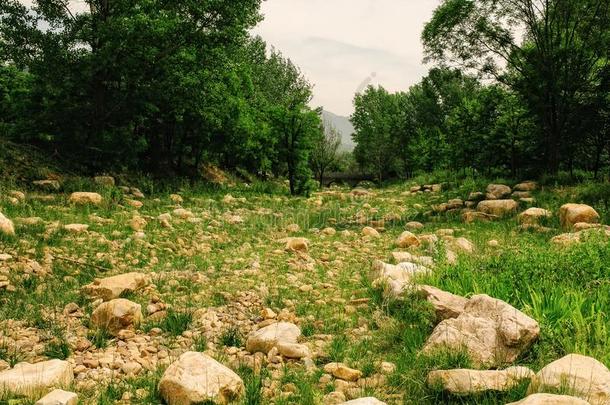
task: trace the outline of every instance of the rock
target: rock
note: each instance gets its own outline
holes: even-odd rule
[[[438,321],[452,318],[456,318],[463,313],[468,300],[466,298],[438,289],[438,288],[426,285],[417,286],[418,293],[422,295],[435,309]]]
[[[561,226],[565,229],[571,229],[575,223],[588,223],[592,224],[599,223],[600,219],[600,215],[590,206],[583,204],[565,204],[559,209],[559,214]]]
[[[309,358],[311,357],[311,353],[308,347],[305,345],[295,343],[279,342],[277,345],[278,350],[281,355],[287,358],[294,359]]]
[[[422,187],[418,185],[416,186],[414,186],[410,187],[410,193],[416,193],[421,191],[422,189]]]
[[[246,350],[251,353],[261,352],[266,354],[274,347],[278,346],[278,344],[296,344],[301,334],[299,327],[291,323],[285,322],[277,322],[279,323],[274,323],[251,333],[248,337],[246,343]]]
[[[192,352],[186,352],[175,362],[170,365],[164,373],[159,383],[159,393],[168,405],[191,405],[209,403],[227,404],[237,399],[243,394],[245,389],[243,381],[236,373],[210,357],[202,353]]]
[[[582,223],[580,222],[573,225],[573,231],[576,232],[585,231],[585,230],[602,228],[602,224],[598,224]]]
[[[419,264],[428,267],[434,267],[434,259],[429,256],[420,256],[407,252],[392,252],[392,256],[394,260],[398,263],[402,263],[407,262]]]
[[[340,405],[386,405],[386,403],[379,400],[373,397],[366,397],[364,398],[360,398],[352,400],[345,402]]]
[[[294,223],[286,226],[285,230],[289,233],[295,233],[300,232],[301,229],[299,225],[295,223]]]
[[[511,188],[505,185],[497,184],[491,184],[487,186],[486,193],[486,198],[489,200],[500,200],[510,196],[512,192]]]
[[[132,230],[137,231],[141,231],[145,229],[147,225],[147,221],[143,218],[140,216],[134,216],[130,221],[130,226]]]
[[[514,190],[520,192],[530,192],[534,191],[538,189],[538,185],[536,182],[532,181],[525,181],[514,186]]]
[[[401,248],[417,247],[420,246],[420,242],[418,238],[412,233],[408,231],[404,231],[398,238],[396,242],[397,246]]]
[[[407,262],[396,265],[387,264],[381,261],[374,261],[373,268],[376,274],[376,278],[373,284],[377,286],[382,285],[386,285],[387,288],[386,293],[393,297],[399,297],[407,288],[411,288],[413,285],[414,278],[420,275],[425,275],[430,274],[430,270],[423,266],[416,264]]]
[[[78,396],[76,393],[60,390],[62,389],[56,389],[51,392],[36,402],[35,405],[77,405],[78,401]]]
[[[19,202],[21,202],[25,201],[26,197],[25,193],[16,190],[12,190],[7,194],[11,197],[15,199]]]
[[[0,391],[4,394],[10,394],[18,396],[34,397],[37,398],[41,392],[44,392],[50,388],[65,387],[69,386],[73,380],[73,371],[70,363],[62,360],[56,359],[33,364],[27,363],[18,363],[14,368],[0,372]]]
[[[142,208],[144,204],[140,201],[131,199],[125,199],[125,203],[129,206],[133,208],[138,209]]]
[[[520,401],[511,403],[506,405],[591,405],[590,403],[579,398],[574,397],[565,395],[545,394],[533,394]]]
[[[531,193],[529,192],[520,191],[516,191],[512,193],[511,196],[514,199],[527,199],[532,198]]]
[[[475,249],[476,249],[474,244],[470,241],[463,237],[462,237],[452,240],[449,241],[449,244],[452,249],[452,250],[464,253],[470,254],[474,253]]]
[[[285,250],[290,251],[294,251],[307,252],[308,248],[309,240],[305,238],[287,238],[286,243]]]
[[[520,224],[526,224],[535,225],[539,224],[541,219],[549,218],[552,217],[552,213],[545,209],[532,207],[528,209],[519,215],[517,219]]]
[[[176,216],[181,219],[186,220],[195,216],[194,215],[190,210],[187,210],[183,208],[179,208],[175,210],[174,209],[173,214]]]
[[[14,223],[0,212],[0,233],[11,236],[15,235]]]
[[[94,182],[99,185],[106,187],[114,187],[115,185],[115,180],[113,177],[109,176],[98,176],[94,177]]]
[[[169,197],[171,201],[175,204],[181,204],[185,201],[184,200],[181,195],[175,194],[171,194]]]
[[[563,247],[568,247],[577,244],[581,242],[581,233],[566,233],[562,234],[556,236],[551,239],[551,243]]]
[[[415,221],[411,221],[406,224],[406,228],[409,230],[420,230],[424,228],[424,224]]]
[[[82,205],[90,204],[94,205],[98,205],[102,203],[103,199],[101,195],[97,193],[89,192],[76,192],[71,194],[69,198],[69,202],[73,204]]]
[[[82,288],[84,293],[94,298],[101,298],[105,301],[109,301],[117,298],[126,293],[133,293],[147,286],[150,282],[149,277],[143,273],[131,272],[101,279],[97,279],[92,283],[87,285]]]
[[[85,224],[69,224],[64,226],[65,230],[71,233],[78,234],[83,233],[87,231],[89,227],[89,225]]]
[[[534,376],[534,372],[528,368],[524,367],[511,367],[504,370],[487,370],[483,371],[477,370],[460,369],[452,370],[439,370],[433,371],[428,374],[427,383],[430,387],[438,387],[455,395],[470,395],[490,391],[507,391],[519,385],[523,380],[529,380]]]
[[[481,212],[475,211],[466,211],[462,216],[463,221],[468,224],[473,223],[477,221],[483,221],[485,222],[494,220],[500,218],[496,215],[492,215]]]
[[[58,191],[61,187],[59,181],[55,180],[39,180],[37,181],[33,181],[32,184],[41,190],[46,191]]]
[[[610,403],[610,372],[605,365],[593,358],[577,354],[570,354],[546,366],[535,375],[528,390],[528,393],[562,392],[571,394],[587,401],[592,405],[606,405]]]
[[[481,192],[472,192],[469,194],[468,201],[478,202],[481,201],[485,199],[485,194]]]
[[[368,227],[363,228],[362,233],[363,236],[366,236],[376,238],[380,236],[379,232],[375,229],[367,226]]]
[[[443,320],[433,331],[423,348],[423,352],[429,354],[438,350],[464,350],[469,354],[474,365],[479,366],[495,367],[515,361],[521,353],[528,349],[539,336],[540,330],[538,323],[515,308],[500,300],[492,298],[486,295],[477,295],[472,297],[464,307],[464,312],[456,318]]]
[[[486,214],[501,217],[515,214],[518,208],[518,203],[511,199],[502,200],[498,199],[496,200],[487,200],[480,202],[477,206],[477,211]]]
[[[346,401],[346,397],[344,393],[340,391],[333,391],[324,396],[324,397],[323,401],[324,405],[335,405],[344,403]]]
[[[324,372],[331,374],[336,378],[346,381],[354,382],[362,377],[362,372],[358,370],[351,368],[346,365],[342,363],[329,363],[324,366]]]
[[[91,318],[92,324],[98,328],[106,330],[115,337],[122,329],[127,329],[139,325],[142,319],[141,305],[137,304],[126,299],[119,298],[100,304],[93,312]]]

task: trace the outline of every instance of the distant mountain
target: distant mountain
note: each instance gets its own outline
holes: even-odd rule
[[[342,141],[341,143],[340,150],[345,151],[353,151],[355,147],[355,144],[350,136],[354,133],[354,128],[350,121],[348,117],[340,116],[328,111],[324,110],[322,115],[324,122],[328,122],[337,129],[341,136]]]

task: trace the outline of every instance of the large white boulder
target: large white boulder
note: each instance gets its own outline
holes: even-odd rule
[[[34,364],[26,363],[18,363],[14,368],[0,372],[0,392],[20,396],[39,398],[39,395],[47,391],[51,388],[60,388],[67,387],[73,382],[73,370],[70,363],[62,360],[55,359]]]
[[[565,204],[559,209],[559,214],[561,226],[565,229],[569,229],[578,223],[584,223],[595,224],[600,222],[600,215],[590,206],[583,204]]]
[[[528,392],[531,393],[540,393],[561,391],[583,399],[594,405],[605,405],[610,404],[610,371],[605,365],[593,358],[577,354],[571,354],[551,363],[538,372],[532,380]]]
[[[159,393],[168,405],[193,405],[211,402],[221,404],[227,404],[239,398],[245,390],[243,381],[235,372],[205,354],[196,352],[186,352],[175,362],[170,365],[163,375],[159,383]]]
[[[66,391],[59,389],[55,389],[36,402],[35,405],[77,405],[78,401],[78,395],[75,393]]]
[[[423,348],[423,352],[429,354],[439,350],[449,350],[454,351],[465,350],[475,366],[495,367],[514,362],[539,336],[540,330],[538,323],[515,308],[500,300],[492,298],[486,295],[476,295],[471,298],[465,306],[463,313],[456,318],[444,320],[435,328]]]

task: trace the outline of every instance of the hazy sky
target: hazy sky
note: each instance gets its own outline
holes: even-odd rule
[[[404,90],[424,76],[428,69],[422,62],[423,54],[420,38],[423,27],[440,1],[436,0],[267,0],[263,5],[264,20],[254,31],[301,67],[304,74],[315,86],[314,104],[341,115],[351,115],[353,96],[363,83],[380,84],[390,90]]]
[[[439,4],[441,0],[265,0],[261,9],[266,18],[254,31],[300,66],[306,77],[315,85],[313,106],[322,106],[328,110],[341,115],[351,115],[353,97],[357,90],[368,84],[381,84],[389,90],[404,90],[424,76],[428,69],[422,63],[423,58],[420,37],[425,22],[429,20],[435,7]],[[87,6],[83,0],[72,0],[70,5],[79,11]],[[21,0],[26,4],[31,4],[31,0]]]

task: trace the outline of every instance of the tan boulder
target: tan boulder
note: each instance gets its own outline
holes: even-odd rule
[[[404,231],[398,238],[396,242],[398,246],[398,247],[403,248],[416,247],[420,246],[420,242],[418,238],[412,233],[408,231]]]
[[[75,393],[66,391],[59,389],[55,389],[36,402],[35,405],[77,405],[78,401],[78,395]]]
[[[358,370],[351,368],[346,365],[342,363],[329,363],[324,366],[324,372],[331,374],[336,378],[346,381],[354,382],[362,377],[362,372]]]
[[[245,389],[242,379],[233,371],[205,354],[196,352],[186,352],[180,356],[178,360],[170,365],[164,373],[159,383],[159,393],[168,405],[192,405],[206,403],[228,404],[242,396]]]
[[[396,263],[401,263],[408,262],[422,265],[428,267],[434,267],[434,259],[429,256],[421,256],[417,255],[407,252],[400,252],[392,252],[392,256]]]
[[[182,208],[178,208],[173,211],[173,214],[179,218],[185,220],[194,217],[194,214],[189,210]]]
[[[491,221],[499,218],[500,216],[487,214],[482,212],[474,211],[467,211],[463,213],[462,218],[465,223],[470,224],[478,221],[485,222]]]
[[[406,228],[409,230],[420,230],[424,228],[424,226],[421,222],[411,221],[406,224]]]
[[[105,330],[115,337],[121,330],[131,328],[140,324],[142,318],[141,305],[135,303],[126,299],[119,298],[100,304],[93,312],[91,318],[92,324],[97,328]]]
[[[516,213],[518,208],[518,203],[511,199],[498,199],[496,200],[487,200],[480,202],[477,206],[477,211],[485,214],[492,215],[500,217],[512,215]]]
[[[528,368],[524,367],[512,367],[502,370],[472,370],[466,369],[444,370],[439,370],[433,371],[428,374],[427,381],[428,386],[433,387],[438,387],[455,395],[469,395],[491,391],[497,391],[501,392],[510,390],[521,384],[525,380],[529,380],[534,376],[534,372]]]
[[[559,214],[561,226],[565,229],[570,229],[577,223],[588,223],[592,224],[599,223],[600,219],[600,215],[590,206],[583,204],[565,204],[559,209]]]
[[[476,295],[471,298],[465,306],[463,313],[456,318],[444,320],[435,328],[423,348],[423,352],[429,354],[439,350],[466,350],[475,366],[495,367],[515,361],[521,353],[528,349],[539,336],[540,330],[538,323],[515,308],[500,300],[492,298],[486,295]]]
[[[171,194],[169,197],[171,201],[175,204],[182,204],[184,201],[183,197],[177,194]]]
[[[134,216],[130,221],[130,226],[132,230],[137,231],[141,231],[145,229],[147,225],[147,220],[140,216]]]
[[[422,285],[417,287],[417,291],[435,308],[437,319],[439,321],[452,318],[456,318],[463,313],[468,300],[469,299],[427,285]]]
[[[489,200],[500,200],[508,197],[511,195],[512,191],[510,187],[505,185],[499,184],[491,184],[487,186],[486,193],[486,198]]]
[[[294,237],[296,238],[287,238],[286,243],[285,250],[289,251],[293,251],[308,252],[309,240],[305,238],[298,238]]]
[[[610,371],[605,365],[593,358],[576,354],[570,354],[546,366],[536,374],[532,381],[527,393],[540,393],[561,391],[588,401],[592,405],[606,405],[610,403]]]
[[[363,228],[362,233],[363,236],[366,236],[376,238],[380,236],[379,232],[375,229],[367,226],[368,227]]]
[[[64,229],[68,232],[75,234],[78,234],[83,233],[87,231],[89,227],[89,225],[85,224],[68,224],[64,226]]]
[[[40,394],[46,392],[51,388],[66,387],[72,383],[74,377],[72,367],[70,363],[62,360],[56,359],[33,364],[27,363],[20,363],[16,365],[11,369],[0,372],[0,391],[5,394],[13,394],[11,395],[39,398]]]
[[[457,252],[465,253],[470,254],[474,253],[475,249],[475,245],[469,240],[463,237],[458,238],[449,241],[449,245],[451,249]]]
[[[574,397],[565,395],[547,394],[533,394],[520,401],[511,403],[506,405],[591,405],[590,403],[579,398]]]
[[[0,212],[0,233],[11,236],[15,235],[14,223]]]
[[[59,181],[55,180],[36,180],[38,181],[33,181],[32,184],[41,190],[46,191],[58,191],[61,187]]]
[[[311,356],[311,352],[307,346],[302,344],[294,343],[283,342],[279,342],[277,345],[278,350],[281,355],[287,358],[293,359],[310,358]]]
[[[150,279],[146,274],[134,272],[131,272],[101,279],[97,279],[82,288],[83,292],[88,295],[95,298],[101,298],[105,301],[109,301],[117,298],[126,293],[133,293],[145,287],[150,283]]]
[[[248,337],[246,343],[246,350],[251,353],[262,352],[266,354],[274,347],[278,346],[280,344],[297,344],[298,340],[301,335],[301,331],[299,327],[291,323],[285,322],[278,322],[264,327],[251,333]]]
[[[98,176],[94,177],[94,182],[99,185],[106,187],[111,187],[115,186],[115,180],[113,177],[109,176]]]
[[[69,200],[70,203],[80,205],[84,205],[88,204],[97,205],[101,204],[103,200],[102,196],[100,194],[91,192],[75,192],[70,195]]]
[[[514,186],[514,190],[520,192],[530,192],[534,191],[538,189],[538,185],[536,182],[532,181],[525,181]]]
[[[551,218],[552,214],[550,211],[545,209],[532,207],[518,215],[517,220],[520,224],[524,224],[535,225],[539,224],[542,219]]]

